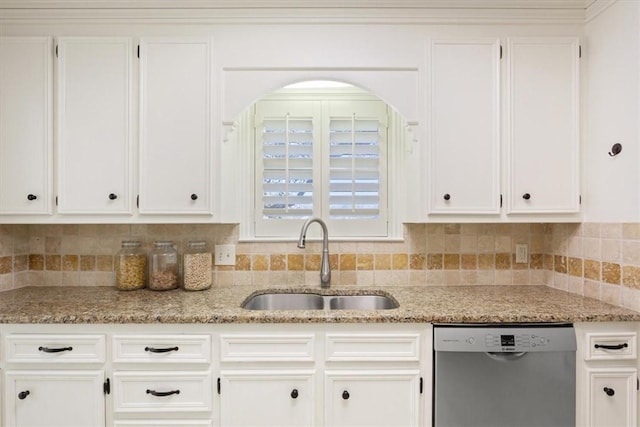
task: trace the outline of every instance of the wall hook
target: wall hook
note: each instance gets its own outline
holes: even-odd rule
[[[615,157],[616,156],[622,151],[622,145],[619,143],[615,143],[612,147],[610,152],[608,153],[611,157]]]

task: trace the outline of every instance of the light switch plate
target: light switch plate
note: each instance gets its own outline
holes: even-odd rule
[[[235,266],[236,260],[235,245],[215,245],[215,265]]]

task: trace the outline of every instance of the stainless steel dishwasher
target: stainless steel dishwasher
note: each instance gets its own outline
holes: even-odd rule
[[[522,426],[537,427],[575,427],[575,374],[576,340],[573,326],[568,324],[504,325],[434,325],[434,404],[433,427],[518,427]]]

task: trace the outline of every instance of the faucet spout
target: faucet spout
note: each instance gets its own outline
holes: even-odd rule
[[[304,249],[306,244],[306,235],[308,227],[313,223],[316,222],[321,226],[323,237],[323,244],[321,264],[320,274],[321,280],[321,287],[326,288],[330,287],[331,273],[329,260],[328,239],[328,229],[325,222],[320,218],[314,217],[305,221],[302,227],[298,241],[298,248]]]

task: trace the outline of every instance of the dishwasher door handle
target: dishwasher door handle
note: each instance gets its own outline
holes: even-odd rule
[[[528,352],[485,352],[489,357],[497,361],[505,362],[514,361],[520,359],[525,356]]]

